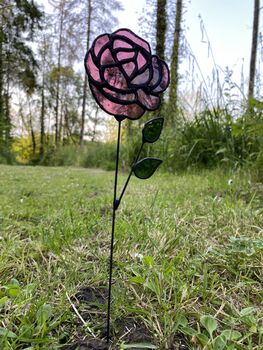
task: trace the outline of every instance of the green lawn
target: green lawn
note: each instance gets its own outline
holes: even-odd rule
[[[144,181],[133,178],[117,212],[112,317],[117,330],[118,321],[133,318],[148,328],[158,349],[179,349],[180,338],[191,349],[238,349],[263,349],[263,185],[251,182],[248,174],[225,174],[219,171],[208,171],[197,174],[171,175],[156,174],[153,178]],[[109,246],[111,225],[111,207],[113,191],[113,173],[95,170],[68,168],[20,167],[0,166],[0,349],[58,349],[65,343],[73,344],[80,339],[94,335],[101,337],[104,306],[92,317],[85,317],[87,306],[75,297],[82,288],[92,287],[99,288],[107,286]],[[115,335],[115,341],[121,349],[129,348],[125,339]],[[121,175],[120,182],[124,182],[127,176]]]

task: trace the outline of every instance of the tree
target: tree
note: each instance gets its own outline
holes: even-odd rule
[[[157,5],[156,10],[157,8],[156,21],[156,54],[163,60],[165,60],[165,41],[167,25],[167,15],[166,11],[167,1],[165,0],[157,0]],[[163,108],[162,103],[158,112],[158,110],[153,114],[158,115],[159,115],[161,109]],[[163,95],[161,95],[161,102],[163,102]]]
[[[252,42],[251,51],[250,62],[249,77],[248,98],[249,99],[253,97],[254,95],[255,76],[256,74],[256,63],[257,51],[258,43],[259,23],[260,4],[260,0],[254,0],[254,10],[253,23]]]
[[[88,84],[87,78],[87,74],[84,73],[83,95],[82,108],[81,119],[80,138],[79,142],[81,147],[83,146],[84,140],[85,120],[86,105],[87,95],[87,82]],[[91,5],[92,0],[88,0],[88,12],[86,18],[87,18],[86,25],[87,30],[86,37],[86,50],[87,52],[90,46],[91,26],[91,25],[92,5],[92,3]]]
[[[58,147],[60,142],[60,122],[59,118],[61,105],[60,107],[61,95],[64,93],[61,90],[61,77],[63,70],[63,66],[73,65],[75,59],[77,59],[77,55],[79,51],[79,47],[78,30],[79,22],[78,9],[79,1],[77,0],[68,1],[64,0],[48,0],[54,9],[54,14],[53,18],[55,22],[55,33],[57,33],[56,37],[55,54],[57,58],[56,66],[54,69],[53,74],[56,69],[55,98],[55,104],[54,108],[55,112],[55,146]]]
[[[37,148],[37,139],[36,130],[37,126],[36,119],[38,108],[37,104],[37,100],[32,97],[33,96],[25,95],[22,91],[18,96],[18,104],[19,108],[18,109],[17,116],[20,126],[21,124],[20,137],[21,139],[24,138],[27,140],[28,146],[28,160],[36,160]]]
[[[101,34],[101,28],[103,27],[104,32],[111,32],[113,27],[117,25],[118,21],[116,16],[113,14],[113,10],[115,11],[119,11],[123,9],[121,4],[119,0],[110,0],[106,1],[102,0],[80,0],[82,5],[81,13],[83,17],[80,21],[81,24],[85,23],[84,27],[85,31],[80,33],[80,37],[85,39],[86,44],[85,51],[88,51],[92,40],[99,34]],[[83,95],[82,106],[80,129],[80,134],[79,143],[82,148],[84,141],[85,125],[85,121],[86,107],[88,98],[87,85],[87,76],[84,71]],[[84,57],[84,51],[83,54]]]
[[[39,26],[42,15],[42,13],[32,0],[2,0],[0,8],[0,144],[1,148],[8,148],[11,138],[11,130],[12,126],[10,112],[11,88],[19,86],[29,93],[33,91],[36,86],[36,80],[35,76],[36,70],[36,62],[31,48],[26,44],[26,40],[33,39],[34,30]]]
[[[171,77],[169,95],[169,107],[171,115],[171,122],[174,126],[175,119],[175,115],[177,112],[178,87],[178,74],[179,58],[180,48],[181,28],[182,18],[183,0],[177,0],[176,5],[176,10],[175,25],[173,43],[172,53],[171,60]]]
[[[71,67],[63,67],[63,71],[61,73],[61,86],[63,93],[61,97],[61,105],[60,116],[59,131],[60,139],[63,140],[63,144],[70,143],[78,143],[79,135],[79,112],[78,112],[81,107],[81,96],[82,80],[80,74],[76,73]]]
[[[39,38],[38,50],[39,70],[40,75],[39,80],[40,104],[40,119],[39,123],[40,129],[40,141],[39,156],[41,160],[44,157],[45,149],[45,124],[46,104],[47,86],[49,66],[48,61],[48,56],[50,56],[50,46],[48,40],[46,31],[47,27],[45,25],[45,29],[40,33]]]
[[[157,10],[156,31],[156,53],[160,58],[164,60],[165,58],[165,39],[167,24],[166,4],[166,0],[158,0],[157,3]]]
[[[36,116],[37,114],[36,133],[41,135],[37,139],[39,142],[39,160],[44,160],[45,150],[51,136],[53,144],[53,132],[51,129],[53,125],[54,104],[54,96],[56,96],[56,91],[55,86],[56,82],[53,78],[51,73],[56,66],[54,59],[56,59],[54,52],[54,41],[49,39],[53,38],[53,17],[46,13],[41,28],[36,34],[37,45],[36,50],[36,58],[38,67],[37,86],[34,97],[37,101]]]

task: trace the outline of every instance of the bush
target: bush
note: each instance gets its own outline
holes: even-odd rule
[[[82,149],[77,145],[68,145],[62,146],[55,150],[52,146],[47,150],[43,159],[40,164],[51,166],[73,166],[91,168],[100,168],[108,170],[113,170],[115,167],[115,150],[116,146],[112,144],[99,142],[87,142]]]
[[[172,171],[184,170],[190,168],[211,168],[219,166],[230,168],[234,168],[245,165],[252,165],[257,161],[259,163],[259,155],[261,151],[263,143],[263,130],[261,118],[261,112],[259,115],[256,110],[251,113],[246,112],[243,116],[236,118],[228,114],[226,110],[206,110],[194,116],[193,120],[185,121],[175,129],[167,128],[164,131],[164,136],[155,146],[159,151],[158,155],[163,159],[166,170]]]
[[[260,151],[258,155],[256,160],[252,168],[253,172],[253,176],[254,180],[259,182],[263,182],[263,151]]]
[[[15,163],[15,156],[11,151],[9,147],[9,145],[4,144],[0,144],[0,164],[8,164],[10,165]]]

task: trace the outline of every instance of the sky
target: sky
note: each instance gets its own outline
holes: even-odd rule
[[[252,33],[253,15],[253,10],[254,0],[184,0],[185,9],[183,15],[183,26],[184,34],[191,48],[197,62],[205,79],[212,76],[212,70],[214,65],[211,53],[212,52],[216,65],[223,72],[227,66],[233,73],[232,79],[239,87],[241,83],[241,74],[242,70],[245,81],[248,81]],[[119,0],[123,3],[124,11],[118,11],[119,26],[113,29],[127,27],[136,33],[140,34],[140,28],[138,22],[142,10],[146,5],[146,0]],[[182,75],[191,68],[186,59],[180,62],[179,72]],[[202,37],[202,32],[200,26],[200,15],[209,40],[211,51],[208,50],[207,38]],[[51,10],[47,0],[37,0],[38,3],[44,4],[47,10]],[[224,77],[224,73],[221,73],[221,77]],[[198,79],[201,81],[200,73]],[[258,62],[260,61],[260,57],[258,57]],[[169,0],[174,2],[177,0]]]
[[[253,13],[253,0],[192,0],[187,7],[187,12],[185,15],[185,23],[188,28],[186,31],[186,35],[197,58],[199,63],[203,68],[207,67],[208,45],[201,42],[202,38],[200,27],[200,20],[197,16],[200,14],[204,23],[215,59],[217,65],[224,69],[227,66],[234,70],[238,69],[244,59],[244,73],[246,78],[248,71],[250,55],[252,31]]]
[[[245,79],[248,75],[252,33],[253,11],[254,0],[184,0],[185,8],[183,19],[184,34],[188,41],[205,77],[210,74],[213,65],[211,53],[208,56],[208,45],[202,41],[202,35],[200,27],[200,14],[204,24],[211,46],[214,57],[217,65],[223,69],[227,66],[234,71],[237,80],[240,78],[241,66],[244,65],[244,73]],[[139,34],[140,32],[138,21],[143,8],[146,6],[146,0],[119,0],[123,3],[124,11],[118,12],[119,18],[119,23],[118,27],[125,27],[130,29]],[[47,0],[37,0],[37,2],[49,7]]]
[[[184,0],[185,8],[183,15],[183,28],[184,34],[200,67],[204,80],[207,82],[212,75],[213,61],[211,51],[208,50],[207,37],[202,36],[202,31],[200,27],[200,15],[209,40],[216,66],[223,70],[227,67],[233,71],[232,81],[240,87],[241,81],[241,70],[243,69],[244,80],[248,82],[248,78],[252,33],[254,0]],[[146,0],[119,0],[123,3],[124,11],[118,12],[119,26],[113,29],[124,28],[128,28],[140,35],[140,29],[138,21],[143,9],[146,5]],[[191,81],[187,87],[181,79],[180,85],[181,95],[186,97],[190,103],[194,103],[191,93]],[[184,75],[190,67],[186,59],[180,61],[179,74]],[[52,11],[47,0],[37,0],[37,2],[43,4],[48,12]],[[199,82],[195,85],[194,92],[202,81],[199,73]],[[82,64],[83,58],[80,56],[81,67],[83,68]],[[242,91],[246,94],[247,87]],[[220,78],[225,78],[222,72]],[[177,0],[169,0],[174,2]],[[260,61],[260,56],[257,60]]]
[[[213,65],[212,58],[210,53],[208,58],[208,45],[202,42],[202,35],[200,27],[200,20],[199,15],[201,15],[212,49],[216,64],[223,69],[227,66],[234,71],[234,75],[236,80],[240,79],[242,63],[244,63],[244,73],[245,79],[248,75],[252,33],[253,11],[254,0],[185,0],[185,11],[183,15],[184,25],[184,33],[200,66],[203,73],[206,76],[210,74]],[[119,27],[127,27],[136,32],[139,32],[138,19],[142,10],[145,5],[145,0],[122,0],[125,11],[120,13],[119,22]]]

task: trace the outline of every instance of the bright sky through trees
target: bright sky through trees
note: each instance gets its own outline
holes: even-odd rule
[[[210,41],[216,64],[223,69],[227,66],[234,71],[236,79],[239,79],[243,60],[244,58],[244,75],[246,79],[248,75],[249,60],[251,41],[253,13],[253,0],[188,0],[186,3],[186,10],[184,14],[184,20],[185,34],[188,40],[205,76],[211,73],[212,66],[211,55],[208,58],[208,46],[202,42],[202,36],[199,15],[201,15]],[[121,27],[128,27],[135,31],[139,31],[138,21],[142,8],[145,4],[145,0],[122,0],[125,10],[120,15],[119,21]]]
[[[215,59],[217,65],[223,69],[227,66],[233,70],[238,84],[240,77],[242,64],[244,59],[244,75],[246,80],[248,73],[249,60],[252,30],[253,10],[253,0],[186,0],[186,10],[184,14],[184,27],[186,37],[192,48],[194,54],[205,76],[209,75],[213,66],[211,58],[211,52],[208,57],[208,45],[202,42],[202,32],[201,32],[199,15],[201,15],[203,21],[207,32]],[[122,0],[124,11],[119,12],[119,27],[126,27],[136,32],[140,30],[138,22],[142,9],[145,5],[145,0]],[[46,5],[48,3],[43,0],[38,0],[38,2]]]

